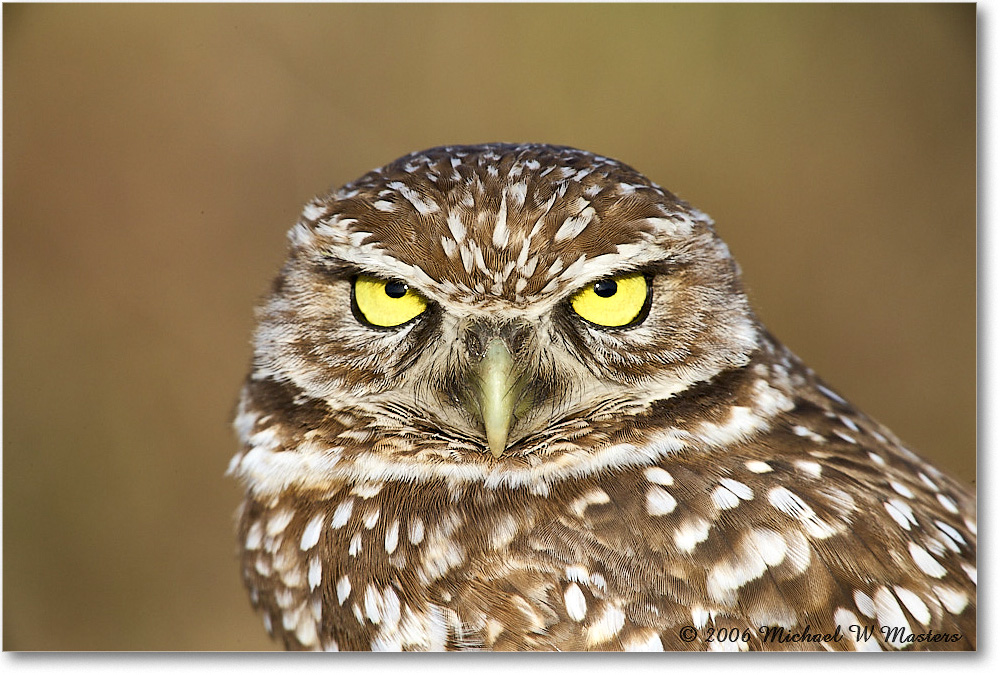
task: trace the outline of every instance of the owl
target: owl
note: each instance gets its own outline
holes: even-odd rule
[[[976,534],[974,494],[906,448],[891,431],[853,407],[765,329],[749,307],[737,265],[707,216],[619,161],[563,146],[488,144],[437,148],[410,154],[308,204],[291,232],[288,258],[258,310],[252,368],[240,395],[234,425],[243,446],[228,468],[247,490],[236,519],[243,580],[268,632],[287,648],[314,650],[975,650]]]

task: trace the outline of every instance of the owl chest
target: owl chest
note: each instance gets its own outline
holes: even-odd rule
[[[395,491],[384,488],[378,491],[348,490],[321,498],[285,497],[270,506],[249,501],[242,517],[244,576],[256,606],[264,615],[265,625],[292,647],[354,649],[384,648],[431,649],[459,646],[455,641],[467,640],[472,647],[501,639],[506,624],[541,627],[558,623],[566,617],[546,615],[546,608],[557,603],[564,614],[562,599],[574,579],[607,591],[607,570],[580,563],[597,558],[605,547],[582,523],[586,509],[596,507],[594,490],[574,493],[576,498],[520,492],[466,494],[458,501],[445,492],[430,490]],[[627,564],[628,552],[619,551],[618,561]],[[607,516],[610,521],[627,522],[620,514]]]

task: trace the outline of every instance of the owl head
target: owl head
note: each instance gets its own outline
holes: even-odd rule
[[[576,149],[555,146],[490,144],[437,148],[408,155],[310,203],[291,232],[289,257],[260,311],[250,387],[256,400],[288,398],[326,458],[343,466],[365,462],[367,473],[403,475],[414,466],[455,475],[499,466],[539,467],[584,460],[602,447],[627,439],[633,414],[746,362],[757,344],[759,330],[742,289],[737,267],[709,218],[622,163]]]

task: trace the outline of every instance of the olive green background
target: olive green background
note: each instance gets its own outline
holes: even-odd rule
[[[976,11],[973,5],[726,6],[596,5],[502,6],[122,6],[4,5],[3,258],[3,645],[5,649],[259,649],[271,646],[240,585],[231,528],[241,489],[222,475],[236,446],[228,421],[250,356],[251,308],[283,260],[286,233],[307,198],[410,151],[447,143],[538,141],[576,146],[621,159],[712,215],[743,268],[752,300],[766,324],[836,388],[948,471],[971,483],[976,474]]]

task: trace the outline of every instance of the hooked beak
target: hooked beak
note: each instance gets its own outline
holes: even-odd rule
[[[513,424],[515,408],[520,400],[524,386],[523,379],[519,377],[512,355],[505,341],[499,338],[493,338],[487,346],[483,356],[476,369],[474,392],[479,411],[485,430],[489,450],[495,458],[499,458],[506,448],[510,429]]]

